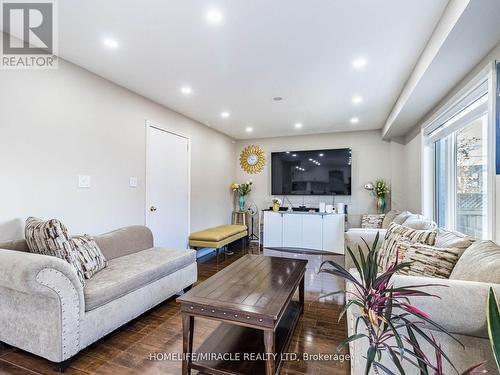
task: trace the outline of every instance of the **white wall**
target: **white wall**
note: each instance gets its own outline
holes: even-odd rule
[[[192,143],[191,155],[192,161],[191,230],[229,222],[232,206],[229,185],[234,178],[235,147],[230,138],[177,113],[146,99],[74,65],[60,60],[58,70],[48,71],[0,71],[0,179],[1,183],[0,206],[0,240],[22,237],[23,222],[26,217],[32,215],[44,218],[59,217],[68,227],[71,233],[98,233],[127,225],[144,223],[145,201],[145,120],[151,120],[169,129],[176,130],[190,136]],[[92,185],[91,189],[77,189],[77,174],[91,175]],[[128,182],[131,175],[139,178],[139,188],[128,188]]]
[[[421,191],[422,181],[421,171],[422,163],[422,144],[421,146],[422,139],[420,131],[416,136],[405,145],[404,150],[404,157],[403,157],[405,168],[403,169],[405,185],[406,199],[406,209],[415,213],[422,213]]]
[[[352,148],[352,197],[336,197],[334,202],[344,202],[349,204],[349,212],[355,214],[371,212],[376,212],[375,199],[363,188],[364,184],[377,178],[383,178],[391,182],[391,150],[390,143],[382,140],[378,130],[370,131],[336,133],[272,138],[240,141],[236,143],[237,156],[236,161],[236,182],[244,182],[252,177],[254,183],[254,187],[250,197],[261,209],[269,207],[271,203],[271,182],[270,154],[274,151],[323,149],[334,148]],[[249,175],[240,168],[238,158],[241,151],[247,146],[254,144],[262,147],[266,155],[267,162],[263,171],[256,175]],[[303,204],[317,207],[320,201],[332,202],[332,197],[319,197],[307,196],[305,197],[289,197],[294,204]]]

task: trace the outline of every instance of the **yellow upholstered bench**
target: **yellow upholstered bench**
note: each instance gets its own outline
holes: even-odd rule
[[[232,225],[223,225],[192,233],[189,238],[189,246],[195,249],[200,248],[213,248],[218,250],[237,240],[248,237],[248,226],[231,224]]]

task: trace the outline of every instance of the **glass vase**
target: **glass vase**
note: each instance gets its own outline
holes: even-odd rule
[[[245,199],[243,195],[240,195],[239,198],[239,207],[240,211],[243,211],[244,209],[245,203]]]
[[[385,197],[378,197],[377,200],[377,210],[379,214],[383,214],[384,213],[386,208],[386,204]]]

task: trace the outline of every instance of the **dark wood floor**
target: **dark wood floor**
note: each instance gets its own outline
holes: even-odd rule
[[[173,299],[162,304],[84,350],[74,358],[66,374],[70,375],[77,374],[140,374],[177,375],[181,374],[181,363],[177,361],[150,360],[150,356],[155,353],[182,352],[182,341],[181,318],[179,306]],[[327,353],[334,354],[338,343],[346,337],[345,320],[338,322],[339,302],[335,300],[325,300],[319,299],[320,292],[311,287],[308,291],[306,283],[306,302],[305,311],[299,322],[288,351],[292,353]],[[45,360],[14,348],[0,349],[0,374],[55,374],[49,362]],[[326,375],[349,374],[349,361],[308,361],[298,360],[285,362],[280,374],[295,375],[303,374]],[[208,255],[198,261],[199,283],[240,257],[244,253],[236,248],[234,256],[221,256],[218,264],[214,255]],[[194,346],[195,350],[218,324],[214,322],[200,319],[196,322]],[[259,253],[257,246],[250,246],[249,253]],[[315,276],[315,272],[310,272],[308,276],[312,280]],[[333,285],[341,285],[341,281],[337,280]]]

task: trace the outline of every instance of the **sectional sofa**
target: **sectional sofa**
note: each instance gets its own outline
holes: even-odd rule
[[[491,286],[500,297],[500,248],[491,241],[477,241],[462,234],[445,230],[420,215],[415,215],[407,212],[401,213],[390,211],[380,228],[352,228],[345,233],[346,243],[352,250],[357,249],[359,244],[366,255],[367,250],[363,238],[371,247],[378,232],[380,237],[379,248],[390,224],[395,221],[399,224],[421,230],[436,228],[437,234],[435,246],[441,248],[460,248],[463,254],[456,264],[449,279],[418,276],[395,275],[393,279],[395,286],[413,286],[425,284],[440,284],[424,290],[439,297],[414,297],[411,304],[430,315],[430,318],[453,334],[464,346],[430,326],[424,326],[425,331],[433,335],[445,351],[460,373],[480,362],[486,361],[485,368],[490,373],[498,373],[488,338],[486,316],[487,297]],[[368,340],[357,340],[350,343],[351,365],[351,374],[364,374],[365,361],[368,345]],[[355,321],[360,312],[350,308],[347,314],[348,334],[352,335],[355,330]],[[435,359],[435,350],[427,343],[422,341],[422,347],[428,358]],[[381,362],[395,373],[399,373],[390,360],[386,358]],[[354,264],[346,253],[345,265],[347,269],[354,269]],[[406,366],[405,370],[406,374],[420,374],[413,366]],[[445,361],[444,374],[457,373]],[[351,292],[354,286],[347,282],[346,289]]]

